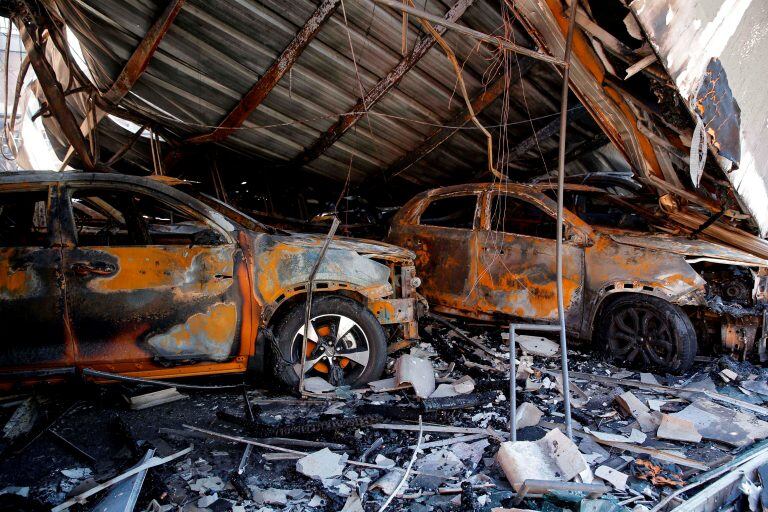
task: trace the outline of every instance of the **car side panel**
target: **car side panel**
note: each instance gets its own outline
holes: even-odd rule
[[[448,311],[453,310],[468,312],[475,308],[475,298],[473,292],[473,285],[477,275],[475,267],[477,259],[474,253],[476,246],[476,232],[472,230],[424,225],[414,225],[402,224],[392,231],[389,238],[390,242],[412,250],[416,255],[415,265],[422,282],[420,291],[435,309]]]
[[[556,244],[554,240],[489,231],[481,235],[478,269],[479,275],[477,288],[478,310],[486,314],[498,314],[521,318],[544,321],[553,321],[558,319],[555,260]],[[580,318],[582,312],[584,255],[583,249],[569,243],[563,243],[563,276],[564,304],[567,321]]]
[[[64,263],[67,282],[67,296],[72,328],[77,340],[78,360],[84,364],[103,362],[120,362],[158,359],[168,361],[201,360],[224,361],[237,352],[240,335],[242,300],[233,280],[235,264],[242,264],[241,252],[236,245],[213,247],[156,246],[138,247],[89,247],[64,250]],[[112,275],[89,274],[81,275],[72,270],[82,262],[104,261],[118,270]]]

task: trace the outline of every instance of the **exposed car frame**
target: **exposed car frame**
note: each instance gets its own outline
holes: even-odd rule
[[[564,277],[566,324],[571,336],[586,340],[592,339],[609,305],[620,296],[651,297],[649,309],[659,306],[657,300],[676,307],[658,315],[675,314],[694,345],[688,347],[688,363],[669,361],[669,369],[680,370],[691,362],[696,350],[692,322],[702,310],[714,313],[722,322],[722,341],[731,350],[744,355],[765,344],[762,315],[765,308],[768,261],[739,250],[705,240],[691,240],[683,237],[592,226],[567,209],[564,213],[565,234],[564,249]],[[555,239],[501,232],[493,227],[492,201],[495,196],[512,198],[536,208],[552,219],[556,217],[556,204],[547,194],[553,185],[533,185],[480,183],[439,188],[417,195],[400,210],[393,220],[388,241],[413,250],[417,254],[416,265],[423,283],[421,291],[436,311],[483,320],[502,320],[517,319],[540,322],[554,322],[557,318],[555,283]],[[749,291],[749,308],[735,303],[738,314],[713,309],[713,285],[701,276],[707,273],[698,267],[702,264],[722,268],[743,268],[754,278]],[[442,199],[476,196],[476,209],[471,229],[420,223],[421,216],[433,202]],[[600,193],[599,189],[582,185],[566,185],[567,192]],[[698,337],[703,338],[703,327],[697,323]]]
[[[3,337],[3,350],[0,356],[0,380],[19,382],[50,380],[87,368],[139,377],[162,378],[244,372],[250,367],[263,368],[268,344],[280,343],[277,325],[304,303],[311,269],[319,254],[324,237],[289,233],[264,226],[231,207],[208,197],[200,200],[173,187],[177,180],[97,173],[31,171],[0,174],[0,195],[39,192],[45,203],[44,241],[30,247],[15,247],[0,239],[0,320],[10,334]],[[401,328],[404,338],[418,338],[416,279],[411,252],[384,243],[334,238],[313,281],[314,296],[319,300],[332,296],[342,298],[345,305],[359,304],[384,333],[382,326]],[[96,190],[133,194],[162,205],[193,220],[153,229],[162,236],[190,237],[191,243],[145,244],[87,247],[77,242],[85,233],[76,226],[77,214],[94,209],[69,198],[77,191],[98,196]]]

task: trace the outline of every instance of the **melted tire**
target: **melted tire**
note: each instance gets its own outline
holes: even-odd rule
[[[628,360],[622,358],[627,354],[617,354],[612,351],[609,341],[609,335],[611,323],[620,314],[634,308],[652,312],[665,323],[671,335],[675,352],[671,361],[665,364],[648,364],[648,362],[629,365],[643,369],[656,369],[675,374],[683,373],[693,364],[697,351],[697,336],[691,320],[681,308],[660,298],[648,295],[638,294],[623,294],[614,299],[600,311],[600,316],[596,321],[595,338],[596,346],[604,348],[608,359],[626,365]]]

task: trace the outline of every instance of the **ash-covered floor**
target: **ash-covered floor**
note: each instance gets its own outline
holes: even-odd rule
[[[609,511],[652,509],[673,492],[752,450],[768,433],[764,412],[768,396],[768,370],[728,359],[701,358],[690,372],[681,376],[640,373],[601,362],[599,350],[570,351],[574,440],[579,451],[575,459],[566,438],[557,437],[570,465],[588,467],[571,480],[606,485],[606,491],[592,500],[582,492],[557,491],[517,502],[510,481],[510,458],[496,457],[508,436],[509,392],[507,343],[499,328],[461,325],[467,336],[482,347],[472,345],[440,324],[425,324],[421,343],[390,354],[386,376],[391,378],[396,360],[405,353],[432,364],[440,398],[419,399],[413,386],[374,385],[385,390],[337,388],[310,399],[299,399],[274,389],[246,388],[255,422],[250,422],[241,387],[216,390],[178,389],[186,398],[138,410],[130,409],[125,396],[139,396],[160,388],[133,384],[64,386],[38,390],[31,400],[38,417],[32,430],[6,446],[0,464],[0,510],[48,510],[100,483],[122,474],[153,449],[160,458],[193,447],[189,453],[148,470],[135,510],[161,511],[380,510],[391,493],[397,493],[386,509],[415,511],[490,510],[500,507],[536,510]],[[523,447],[524,471],[542,471],[546,450],[535,451],[566,428],[558,380],[560,356],[527,355],[551,348],[524,342],[518,365],[518,441],[540,441],[502,452],[509,454]],[[0,402],[0,423],[6,424],[19,407],[29,406],[28,396],[11,396]],[[759,496],[759,481],[733,495],[731,502],[747,506]],[[71,510],[103,510],[97,507],[110,489],[93,494]],[[406,482],[398,489],[419,438],[418,416],[422,416],[422,440]],[[245,443],[214,436],[209,432],[254,440],[267,446],[254,446],[244,458]],[[238,385],[236,379],[195,380],[195,384]],[[702,490],[698,487],[668,502],[673,506]],[[567,478],[567,468],[554,467],[556,478]]]

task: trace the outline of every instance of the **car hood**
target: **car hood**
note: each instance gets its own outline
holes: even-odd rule
[[[411,260],[415,259],[415,254],[408,250],[388,243],[364,239],[360,239],[345,237],[334,237],[328,248],[334,249],[354,251],[363,256],[369,256],[395,260]],[[326,235],[317,235],[301,233],[292,233],[288,236],[280,237],[285,244],[303,247],[313,247],[322,246],[326,239]]]
[[[611,239],[621,244],[668,252],[692,258],[709,258],[746,266],[759,266],[768,267],[768,260],[760,258],[743,251],[713,242],[670,235],[660,234],[610,234]]]

